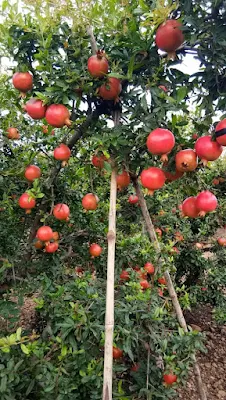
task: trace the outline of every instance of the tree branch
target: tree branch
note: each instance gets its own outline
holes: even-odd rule
[[[90,37],[90,41],[93,55],[95,55],[97,53],[98,49],[95,38],[93,32],[93,30],[92,26],[88,26],[87,31],[87,32]]]

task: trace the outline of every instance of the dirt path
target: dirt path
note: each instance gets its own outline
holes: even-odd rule
[[[205,345],[207,350],[206,354],[200,354],[196,356],[198,360],[203,380],[206,387],[208,400],[226,400],[226,326],[220,327],[216,325],[212,318],[212,307],[203,305],[192,312],[186,312],[186,320],[189,325],[198,325],[206,335],[206,340]],[[178,390],[178,400],[200,400],[196,388],[194,377],[192,374],[185,387]]]

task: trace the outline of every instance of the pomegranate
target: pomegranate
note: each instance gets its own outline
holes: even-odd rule
[[[118,359],[122,357],[123,356],[123,352],[122,350],[118,348],[113,346],[113,359]]]
[[[67,161],[70,157],[71,153],[71,149],[70,151],[69,147],[62,143],[56,149],[55,147],[54,154],[54,158],[57,160],[63,161]]]
[[[105,100],[116,100],[118,97],[122,89],[120,80],[116,78],[110,77],[107,82],[102,85],[99,89],[98,92],[100,96],[101,97]]]
[[[97,168],[98,168],[102,169],[104,166],[104,162],[108,160],[107,159],[104,155],[96,156],[98,155],[93,155],[92,159],[91,161],[93,165]]]
[[[24,175],[26,179],[30,181],[34,181],[36,179],[40,178],[41,174],[41,172],[40,168],[34,165],[31,165],[26,168],[25,173]]]
[[[201,243],[197,242],[196,244],[195,242],[195,246],[197,249],[201,249],[205,246]]]
[[[24,107],[24,108],[28,114],[30,116],[34,119],[41,119],[45,117],[47,106],[45,105],[43,105],[43,103],[41,100],[33,98],[31,98],[26,104]]]
[[[166,285],[167,283],[165,277],[161,277],[159,278],[158,279],[158,283],[162,285]]]
[[[30,210],[35,207],[36,203],[36,200],[29,195],[29,194],[25,192],[20,197],[18,201],[19,206],[24,209]]]
[[[48,226],[43,226],[39,228],[37,232],[36,237],[41,241],[46,242],[52,239],[53,237],[53,233],[52,229]]]
[[[32,89],[33,83],[33,77],[30,72],[17,72],[13,75],[12,80],[13,86],[17,89],[22,93],[25,93]]]
[[[100,78],[107,74],[108,73],[108,69],[109,67],[108,62],[103,51],[98,50],[96,55],[91,56],[88,60],[88,65],[87,63],[88,70],[92,77],[99,78]]]
[[[196,200],[196,207],[199,211],[199,216],[206,216],[204,215],[208,212],[214,211],[217,207],[218,203],[217,199],[214,194],[207,190],[208,191],[204,191],[197,195]]]
[[[140,281],[140,285],[143,290],[145,290],[151,287],[149,283],[146,279],[144,279]]]
[[[48,134],[49,130],[47,125],[43,125],[42,128],[42,130],[44,134]],[[51,135],[54,135],[55,131],[53,129],[51,132]]]
[[[172,182],[180,178],[184,175],[184,172],[176,171],[174,174],[170,172],[166,171],[164,171],[165,176],[167,181],[170,182]]]
[[[158,129],[153,130],[149,135],[146,142],[149,152],[153,154],[154,155],[162,155],[161,159],[163,162],[168,161],[168,159],[167,155],[173,148],[175,144],[175,138],[172,132],[167,129],[160,128],[156,128]]]
[[[127,187],[130,183],[130,177],[128,173],[129,172],[123,171],[121,174],[117,175],[116,182],[117,180],[117,186],[120,190],[124,188],[125,187]]]
[[[217,143],[223,146],[226,146],[226,119],[224,119],[218,123],[215,129],[215,134]]]
[[[173,53],[184,41],[184,36],[181,29],[180,29],[182,26],[180,22],[176,20],[170,19],[172,20],[168,20],[162,24],[160,26],[157,30],[156,34],[156,38],[155,41],[158,48],[168,53]]]
[[[219,245],[225,247],[226,247],[226,238],[218,238],[217,240]]]
[[[95,244],[91,244],[89,248],[89,251],[92,257],[96,257],[100,256],[101,252],[102,254],[102,249],[98,244],[94,243]]]
[[[56,242],[51,242],[53,243],[48,243],[46,247],[45,246],[45,251],[48,253],[53,253],[57,251],[59,247],[59,244]]]
[[[130,276],[128,272],[129,271],[123,270],[120,275],[120,279],[123,280],[129,280],[130,278]]]
[[[140,364],[139,363],[135,363],[135,365],[134,363],[130,370],[132,372],[137,372],[139,370],[140,366]]]
[[[60,128],[61,128],[65,125],[70,126],[71,124],[70,118],[70,114],[68,110],[64,105],[60,104],[53,104],[49,106],[48,107],[46,113],[46,119],[48,124],[55,127]]]
[[[219,158],[223,150],[222,146],[218,143],[213,141],[212,140],[211,136],[204,136],[199,138],[196,142],[195,146],[195,150],[199,158],[200,158],[204,165],[206,165],[208,161],[213,161]]]
[[[198,138],[198,134],[194,133],[193,135],[192,133],[192,139],[197,140]]]
[[[164,85],[159,85],[158,88],[162,90],[166,93],[168,92],[168,90],[166,86]]]
[[[214,178],[212,181],[212,184],[215,185],[219,185],[220,182],[219,179]]]
[[[160,228],[156,228],[155,231],[157,235],[161,238],[162,236],[162,230]]]
[[[149,274],[154,274],[155,270],[155,268],[152,263],[148,262],[144,265],[144,267],[145,271]]]
[[[176,169],[180,172],[188,172],[193,171],[197,168],[198,162],[196,154],[194,150],[190,149],[184,149],[186,150],[182,150],[177,153],[175,159],[176,165]]]
[[[139,201],[139,199],[137,195],[130,195],[128,201],[130,204],[137,204]]]
[[[184,216],[187,216],[191,218],[195,218],[198,217],[199,211],[196,207],[196,197],[190,197],[186,199],[185,199],[183,203],[182,204],[182,212]]]
[[[15,140],[16,140],[20,139],[20,135],[17,128],[15,128],[11,127],[7,129],[7,135],[6,135],[8,139]]]
[[[66,204],[60,203],[56,205],[53,210],[53,215],[54,215],[56,219],[61,220],[68,220],[69,218],[70,212],[69,208]]]
[[[98,206],[98,202],[99,200],[97,196],[91,193],[89,193],[85,195],[82,200],[82,205],[84,209],[89,210],[96,210],[97,206]]]
[[[177,376],[175,375],[176,374],[171,373],[163,375],[163,379],[164,381],[167,385],[171,385],[177,381]]]
[[[181,242],[179,241],[184,241],[184,236],[179,232],[175,232],[175,240]]]
[[[45,246],[44,245],[40,240],[37,240],[34,245],[35,248],[37,249],[41,249]]]
[[[164,172],[159,168],[155,167],[151,167],[147,169],[142,171],[140,178],[141,178],[141,182],[144,187],[149,189],[149,194],[153,194],[155,190],[159,189],[164,185],[166,178]]]
[[[54,231],[53,234],[53,239],[54,241],[58,241],[59,239],[59,233],[56,231]]]

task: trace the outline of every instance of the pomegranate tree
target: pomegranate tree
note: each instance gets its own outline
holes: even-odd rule
[[[176,165],[176,169],[180,172],[188,172],[193,171],[197,168],[198,162],[197,156],[194,150],[190,149],[184,149],[186,150],[182,150],[177,153],[175,159]]]
[[[186,199],[185,199],[183,203],[182,204],[182,212],[184,216],[187,216],[191,218],[195,218],[198,217],[199,211],[196,207],[196,197],[190,197]]]
[[[196,207],[199,211],[199,216],[205,216],[206,213],[214,211],[217,207],[218,203],[217,199],[214,194],[207,190],[206,191],[202,191],[201,193],[197,195],[196,200]]]
[[[32,182],[33,181],[36,179],[40,178],[41,174],[41,172],[40,168],[34,165],[31,165],[26,168],[25,173],[24,175],[26,179]]]
[[[47,108],[46,104],[45,106],[42,101],[38,99],[32,98],[25,104],[24,108],[25,110],[28,114],[30,116],[34,119],[40,119],[44,118],[46,113]]]
[[[226,146],[226,119],[224,119],[218,123],[215,129],[215,134],[217,143],[223,146]]]
[[[157,46],[159,49],[168,53],[174,53],[177,48],[184,42],[184,36],[181,29],[182,28],[182,24],[178,21],[173,19],[170,19],[165,22],[159,26],[156,33],[156,37],[155,41]]]
[[[6,135],[8,139],[15,140],[16,140],[20,139],[20,135],[18,129],[13,127],[11,127],[7,129],[7,135]]]
[[[70,126],[71,124],[70,118],[70,114],[68,110],[64,105],[60,104],[53,104],[49,106],[48,107],[46,113],[46,120],[48,124],[54,127],[61,128],[65,125]]]
[[[36,201],[32,196],[25,192],[20,197],[18,201],[19,206],[22,208],[27,210],[27,213],[30,213],[30,210],[35,207],[36,203]]]
[[[97,196],[91,193],[89,193],[85,195],[82,200],[82,205],[85,210],[96,210],[97,206],[98,206],[98,202],[99,200]]]
[[[213,141],[211,137],[212,136],[204,136],[202,137],[201,137],[196,141],[195,148],[197,155],[200,158],[204,165],[206,165],[208,161],[213,161],[219,158],[223,150],[223,147],[218,143]]]
[[[97,245],[99,244],[94,243],[90,245],[89,250],[90,254],[92,257],[96,257],[100,256],[101,252],[102,254],[102,250],[101,246]]]
[[[56,149],[55,147],[54,154],[54,158],[57,160],[63,161],[67,161],[70,157],[71,153],[71,151],[68,146],[62,143]]]
[[[166,179],[164,172],[159,168],[155,167],[151,167],[147,169],[142,171],[141,176],[140,175],[142,185],[149,190],[149,194],[152,195],[153,195],[154,191],[161,188],[164,184]]]
[[[12,80],[13,86],[17,89],[23,94],[27,92],[32,89],[33,83],[33,77],[31,73],[29,72],[17,72],[13,75]]]
[[[48,226],[43,226],[39,228],[37,232],[36,237],[41,241],[46,242],[50,241],[53,237],[53,233],[52,229]]]
[[[159,128],[157,128],[149,134],[146,144],[147,144],[148,151],[154,155],[161,155],[161,160],[165,162],[166,161],[168,160],[167,154],[172,150],[175,144],[175,138],[172,132],[167,129]]]
[[[88,60],[88,65],[87,63],[88,70],[91,76],[96,78],[100,78],[107,74],[108,73],[108,69],[109,67],[107,59],[104,52],[100,50],[98,50],[96,55],[91,56]]]
[[[107,81],[99,88],[98,92],[100,97],[101,97],[105,100],[116,100],[118,97],[122,89],[121,85],[121,81],[119,79],[111,77],[109,77]]]
[[[123,171],[121,174],[117,175],[116,182],[117,180],[117,186],[120,190],[126,187],[130,184],[130,177],[128,173],[129,172]]]
[[[69,207],[66,204],[60,203],[56,205],[53,210],[53,215],[54,215],[56,219],[61,220],[67,220],[69,219],[70,211]]]

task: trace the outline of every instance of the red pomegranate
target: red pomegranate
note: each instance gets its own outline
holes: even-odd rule
[[[218,143],[213,141],[212,140],[211,136],[204,136],[202,137],[201,137],[196,141],[195,148],[197,155],[202,161],[204,165],[206,165],[208,161],[213,161],[219,158],[223,150],[222,146]]]
[[[36,179],[40,178],[41,174],[41,172],[40,168],[34,165],[31,165],[26,168],[25,173],[24,175],[26,179],[30,181],[34,181]]]
[[[152,263],[148,262],[144,265],[144,267],[145,271],[149,274],[154,274],[155,270],[155,268]]]
[[[186,199],[185,199],[183,203],[182,204],[182,212],[184,216],[187,216],[191,218],[195,218],[198,217],[199,211],[196,207],[196,197],[190,197]]]
[[[170,182],[172,182],[180,178],[184,175],[184,172],[176,171],[174,174],[170,172],[166,171],[164,171],[165,176],[167,181]]]
[[[159,85],[158,88],[162,90],[166,93],[168,92],[168,90],[166,86],[164,85]]]
[[[165,277],[161,277],[159,278],[158,279],[158,283],[162,285],[167,285],[167,283]]]
[[[103,51],[98,50],[96,55],[91,56],[88,60],[88,65],[87,63],[89,73],[90,73],[92,77],[99,78],[100,78],[107,74],[108,73],[108,69],[109,67],[108,62]]]
[[[140,285],[143,290],[145,290],[151,287],[149,283],[146,279],[144,279],[140,281]]]
[[[30,210],[35,207],[36,203],[36,200],[29,195],[29,194],[25,192],[20,197],[18,201],[20,207],[24,209]]]
[[[95,244],[91,244],[89,248],[89,251],[92,257],[96,257],[100,256],[101,252],[102,254],[102,250],[101,246],[97,245],[99,244],[93,243]]]
[[[126,280],[126,281],[130,279],[130,276],[128,272],[129,271],[123,270],[120,275],[120,279],[122,280]]]
[[[164,172],[159,168],[155,167],[151,167],[147,169],[142,171],[140,178],[141,178],[141,182],[144,187],[149,189],[149,194],[153,194],[155,190],[159,189],[164,185],[166,178]]]
[[[180,172],[188,172],[193,171],[197,168],[198,162],[197,156],[194,150],[190,149],[184,149],[186,150],[182,150],[177,153],[175,159],[176,165],[176,169]]]
[[[34,246],[35,248],[40,250],[43,249],[44,245],[41,241],[37,240],[36,240],[34,244]]]
[[[26,93],[28,91],[32,89],[33,83],[33,77],[30,72],[17,72],[13,75],[12,80],[13,86],[17,89],[22,93]]]
[[[15,128],[11,127],[7,129],[7,135],[6,135],[8,139],[15,140],[16,140],[20,139],[20,135],[17,128]]]
[[[82,205],[85,210],[96,210],[97,206],[98,206],[98,202],[99,200],[97,196],[91,193],[89,193],[85,195],[82,200]]]
[[[107,159],[104,155],[96,156],[98,155],[93,155],[92,159],[91,161],[93,165],[97,168],[98,168],[102,169],[104,166],[104,162],[108,160]]]
[[[56,205],[53,210],[53,215],[54,215],[56,219],[61,220],[67,220],[69,219],[70,211],[69,207],[66,204],[60,203]]]
[[[56,231],[54,231],[53,234],[53,239],[54,241],[58,241],[59,239],[59,233]]]
[[[221,238],[223,237],[217,239],[219,245],[223,247],[226,247],[226,238]]]
[[[156,34],[156,38],[155,41],[158,48],[168,53],[173,53],[184,41],[184,36],[181,29],[182,25],[179,21],[171,19],[172,20],[168,20],[162,24],[160,26],[157,30]]]
[[[140,364],[138,363],[137,363],[133,364],[133,365],[130,370],[130,371],[135,373],[136,372],[139,370],[140,366]]]
[[[226,119],[224,119],[218,123],[215,129],[215,134],[217,143],[223,146],[226,146]]]
[[[71,153],[71,149],[70,151],[69,147],[62,143],[56,149],[55,147],[54,154],[54,158],[57,160],[63,161],[67,161],[70,157]]]
[[[199,211],[199,216],[205,216],[206,213],[214,211],[217,207],[218,206],[218,202],[217,199],[214,194],[207,190],[208,191],[204,191],[197,195],[196,200],[196,207]]]
[[[46,113],[46,120],[49,125],[59,128],[61,128],[65,125],[70,126],[71,124],[70,118],[70,114],[68,110],[64,105],[60,104],[53,104],[49,106],[48,107]]]
[[[46,242],[52,239],[53,237],[53,233],[52,229],[48,226],[43,226],[39,228],[37,232],[36,237],[41,241]]]
[[[28,114],[30,116],[34,119],[41,119],[45,117],[47,106],[45,105],[43,105],[43,103],[41,100],[33,98],[31,98],[26,104],[24,107],[24,108]]]
[[[110,77],[107,82],[106,82],[99,88],[98,92],[100,97],[101,97],[105,100],[116,100],[118,97],[122,89],[120,80],[116,78]]]
[[[198,138],[198,134],[194,133],[193,135],[192,133],[192,139],[197,140]]]
[[[163,375],[163,379],[164,381],[167,385],[171,385],[176,382],[177,382],[177,376],[175,374],[171,373]]]
[[[130,195],[128,201],[130,204],[137,204],[139,201],[139,199],[137,195]]]
[[[122,358],[123,354],[123,352],[120,348],[116,347],[113,346],[113,359],[118,359]]]
[[[153,130],[149,135],[146,142],[149,152],[153,154],[154,155],[162,155],[161,160],[165,162],[166,161],[168,160],[167,154],[172,150],[175,144],[175,138],[172,132],[167,129],[160,128],[156,128],[158,129]]]
[[[59,244],[56,242],[51,242],[53,243],[48,243],[46,247],[45,246],[45,251],[48,253],[53,253],[57,251],[59,247]]]
[[[124,188],[125,187],[127,187],[130,183],[130,177],[128,173],[129,172],[123,171],[121,174],[117,175],[116,182],[117,180],[117,186],[120,190]]]

